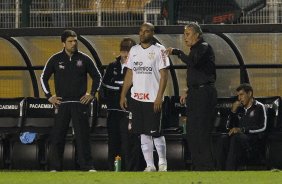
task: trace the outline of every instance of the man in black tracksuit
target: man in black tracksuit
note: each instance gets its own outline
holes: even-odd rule
[[[41,78],[41,82],[43,90],[50,103],[52,103],[57,109],[57,113],[55,116],[55,124],[51,133],[51,143],[49,161],[50,161],[49,166],[51,170],[62,170],[62,164],[65,140],[66,135],[69,127],[70,119],[72,122],[76,139],[77,152],[78,156],[78,163],[81,170],[95,171],[92,162],[89,138],[89,133],[90,131],[87,112],[89,103],[93,100],[95,94],[100,87],[101,83],[101,77],[100,73],[90,57],[78,50],[77,45],[77,36],[75,32],[71,30],[65,30],[61,36],[61,40],[63,44],[64,48],[62,51],[52,56],[45,65]],[[52,74],[54,74],[55,92],[56,94],[52,96],[48,82]],[[93,80],[90,94],[87,93],[87,72]]]
[[[123,84],[124,78],[126,71],[125,62],[127,58],[130,48],[136,44],[134,40],[130,38],[124,38],[120,44],[120,56],[115,59],[117,60],[109,64],[104,75],[102,84],[104,88],[108,114],[107,121],[108,134],[109,138],[108,149],[108,158],[109,170],[114,170],[114,161],[116,156],[121,156],[122,160],[122,170],[138,170],[138,157],[140,152],[138,152],[140,146],[139,141],[137,135],[131,134],[129,132],[129,112],[123,111],[120,107],[119,102],[121,90]]]
[[[253,91],[252,87],[248,84],[242,84],[236,89],[238,96],[238,100],[233,103],[227,124],[227,128],[229,131],[227,135],[222,135],[218,142],[216,158],[218,170],[236,170],[240,164],[252,154],[258,154],[254,153],[255,147],[258,146],[259,140],[259,136],[266,128],[266,124],[267,120],[266,111],[264,105],[253,98]]]
[[[186,97],[187,109],[187,139],[191,153],[192,162],[195,170],[214,170],[214,164],[211,151],[211,138],[210,133],[212,129],[215,112],[215,108],[217,100],[217,92],[214,84],[216,80],[215,61],[214,53],[212,47],[202,39],[202,30],[198,24],[193,22],[185,26],[184,34],[184,38],[187,46],[190,47],[190,51],[189,55],[184,54],[184,52],[178,49],[169,48],[165,51],[169,54],[176,55],[187,65],[187,82],[188,90],[187,95],[182,96],[180,100],[184,104]]]

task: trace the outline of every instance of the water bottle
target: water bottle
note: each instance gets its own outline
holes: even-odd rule
[[[118,154],[115,158],[114,164],[115,168],[115,172],[117,172],[121,171],[121,158]]]

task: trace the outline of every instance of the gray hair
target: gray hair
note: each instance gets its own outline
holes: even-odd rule
[[[185,29],[192,28],[194,32],[199,34],[199,37],[202,37],[203,33],[201,28],[199,24],[196,22],[190,22],[183,28]]]

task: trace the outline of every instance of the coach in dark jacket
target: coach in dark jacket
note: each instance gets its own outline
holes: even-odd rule
[[[242,84],[236,89],[238,96],[238,100],[233,103],[227,124],[227,128],[229,131],[227,135],[223,135],[218,142],[217,155],[217,170],[236,170],[241,162],[243,161],[253,154],[252,150],[257,146],[259,139],[259,135],[266,129],[266,125],[267,119],[265,107],[264,105],[253,98],[253,91],[252,87],[248,84]]]
[[[186,44],[190,49],[190,53],[187,55],[181,50],[173,48],[169,48],[165,51],[169,54],[176,55],[187,65],[187,82],[188,92],[180,98],[181,103],[185,103],[186,98],[187,110],[187,140],[191,153],[192,162],[195,169],[201,171],[214,169],[214,164],[211,151],[211,138],[210,133],[212,129],[217,96],[217,92],[214,84],[216,80],[215,59],[214,53],[212,47],[206,42],[204,40],[202,36],[202,31],[200,27],[197,23],[192,22],[184,27],[184,37]]]
[[[101,75],[91,58],[78,50],[77,36],[75,32],[71,30],[65,30],[61,36],[61,40],[63,44],[63,50],[50,57],[45,66],[41,78],[41,82],[43,90],[50,103],[52,103],[57,109],[57,113],[55,116],[55,123],[51,134],[50,161],[49,165],[51,170],[58,171],[63,169],[62,163],[65,143],[65,138],[69,127],[70,119],[72,122],[76,139],[76,145],[80,170],[84,170],[95,171],[92,161],[90,148],[88,114],[87,116],[88,105],[93,99],[95,94],[100,87],[101,83]],[[55,91],[55,95],[52,96],[48,82],[52,74],[54,74]],[[93,80],[90,94],[87,93],[87,74],[89,74]]]

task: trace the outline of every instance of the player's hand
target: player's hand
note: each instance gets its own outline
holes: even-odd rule
[[[121,109],[126,110],[127,106],[127,101],[125,97],[120,97],[120,105]]]
[[[183,106],[186,102],[187,94],[183,94],[185,95],[180,96],[180,104],[183,104]]]
[[[156,98],[156,100],[154,102],[154,112],[161,112],[162,108],[162,99],[158,98]]]
[[[168,48],[166,48],[165,53],[165,54],[169,56],[170,55],[172,55],[172,52],[174,48],[170,47]]]
[[[56,106],[61,104],[62,97],[58,97],[55,95],[54,95],[47,100],[56,107],[58,107]]]
[[[234,128],[230,129],[229,133],[228,131],[229,136],[230,136],[234,134],[241,133],[241,129],[239,128]]]
[[[81,97],[80,102],[83,104],[87,104],[91,102],[94,98],[95,97],[90,94],[86,93],[85,95]]]
[[[240,101],[236,100],[238,101],[235,101],[232,105],[231,111],[234,113],[236,112],[238,108],[242,105]]]

